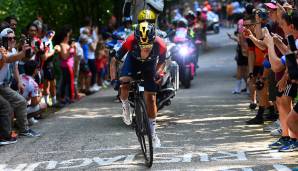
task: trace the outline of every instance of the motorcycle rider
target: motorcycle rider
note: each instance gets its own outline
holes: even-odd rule
[[[157,85],[160,83],[161,79],[156,79],[158,75],[162,74],[165,65],[166,51],[166,46],[164,42],[160,37],[156,36],[155,26],[147,21],[145,21],[138,24],[134,34],[130,35],[122,45],[122,47],[116,52],[116,57],[112,59],[111,66],[111,81],[116,79],[115,69],[116,60],[120,61],[128,51],[127,56],[123,65],[120,76],[121,86],[120,98],[122,102],[123,112],[123,120],[127,125],[131,125],[132,119],[129,102],[128,103],[129,88],[129,84],[126,84],[131,81],[138,71],[141,71],[143,75],[145,92],[144,93],[149,120],[152,133],[153,143],[154,147],[160,147],[160,141],[157,136],[155,131],[156,125],[156,117],[157,111],[156,98],[156,94],[158,87]]]

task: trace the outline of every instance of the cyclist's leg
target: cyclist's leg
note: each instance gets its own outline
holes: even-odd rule
[[[120,86],[120,90],[121,90],[120,94],[120,98],[122,102],[128,100],[129,90],[129,84],[126,83],[130,83],[128,82],[132,81],[133,77],[135,74],[135,64],[136,64],[129,54],[126,58],[120,73],[120,81],[122,84]]]
[[[156,147],[160,147],[160,141],[156,134],[156,119],[157,111],[156,98],[157,86],[154,79],[155,79],[155,75],[156,71],[155,66],[155,62],[150,62],[143,66],[142,67],[142,71],[144,79],[145,98],[146,104],[146,108],[148,116],[151,129],[151,131],[153,139],[153,146]]]
[[[123,121],[124,121],[126,125],[130,125],[132,121],[131,113],[130,109],[130,105],[128,100],[129,92],[129,84],[126,83],[128,83],[132,80],[132,76],[135,74],[134,64],[135,64],[129,55],[128,55],[123,65],[120,76],[120,83],[121,81],[120,90],[120,99],[122,103],[123,111],[122,115],[123,117]]]
[[[147,112],[149,119],[155,119],[156,117],[157,109],[156,102],[156,98],[157,86],[155,82],[155,75],[156,71],[155,62],[149,62],[141,66],[144,79],[145,98],[147,108]]]

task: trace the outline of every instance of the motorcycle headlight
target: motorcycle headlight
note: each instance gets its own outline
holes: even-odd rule
[[[180,55],[185,56],[186,56],[190,53],[189,52],[187,47],[181,47],[181,49],[179,51]]]

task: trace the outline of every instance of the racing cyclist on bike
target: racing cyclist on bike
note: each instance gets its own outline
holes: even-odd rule
[[[121,61],[122,58],[127,54],[125,61],[121,70],[120,77],[120,82],[122,83],[120,87],[120,98],[122,102],[123,112],[123,119],[126,125],[130,125],[132,121],[130,106],[128,101],[129,91],[129,86],[128,82],[132,81],[137,72],[141,71],[143,77],[145,90],[144,94],[146,105],[146,107],[149,119],[154,147],[160,147],[160,141],[157,136],[155,131],[156,125],[157,106],[156,103],[156,93],[158,89],[158,85],[161,80],[159,76],[163,73],[163,70],[165,65],[166,49],[166,45],[162,39],[156,35],[156,31],[154,25],[145,21],[138,24],[134,34],[130,35],[122,45],[122,47],[116,52],[116,57],[112,59],[111,66],[111,80],[116,80],[116,67],[115,69],[116,60]]]

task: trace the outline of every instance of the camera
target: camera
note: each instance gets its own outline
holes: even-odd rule
[[[291,80],[298,80],[298,67],[296,59],[297,57],[297,50],[294,36],[293,35],[289,35],[287,38],[289,47],[292,52],[293,53],[290,53],[286,55],[286,63],[288,70],[289,76]]]

